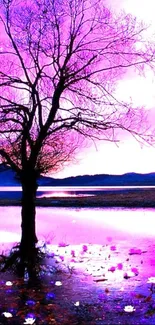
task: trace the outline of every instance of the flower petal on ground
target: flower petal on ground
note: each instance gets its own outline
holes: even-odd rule
[[[61,286],[62,284],[62,282],[60,281],[56,281],[55,284],[57,286]]]
[[[6,283],[6,286],[12,286],[14,284],[10,281],[6,281],[5,285]]]
[[[131,312],[135,311],[135,308],[133,306],[129,305],[127,306],[125,306],[124,309],[125,312]]]
[[[7,318],[10,318],[14,316],[10,313],[8,312],[7,312],[3,312],[2,315],[3,315]]]
[[[155,283],[155,277],[149,277],[147,281],[147,283]]]

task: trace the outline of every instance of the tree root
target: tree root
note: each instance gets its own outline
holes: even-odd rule
[[[24,257],[21,251],[20,246],[21,245],[16,245],[18,246],[13,247],[11,251],[9,256],[1,255],[0,256],[0,272],[5,272],[9,270],[13,271],[18,277],[20,277],[24,278],[25,274],[27,274],[29,283],[30,284],[38,283],[41,270],[41,266],[43,263],[43,259],[45,258],[45,254],[38,248],[34,248],[33,254],[31,251],[31,255],[27,255]]]
[[[1,255],[2,259],[2,262],[1,263],[5,265],[1,268],[3,269],[0,269],[1,272],[5,272],[9,269],[16,265],[17,265],[17,261],[20,257],[20,252],[18,251],[16,251],[12,253],[11,252],[10,256],[6,257],[6,256]]]

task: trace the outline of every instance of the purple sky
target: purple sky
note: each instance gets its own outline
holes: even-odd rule
[[[65,177],[86,174],[98,174],[103,173],[116,174],[120,174],[128,172],[134,172],[147,173],[155,171],[155,148],[144,146],[141,148],[140,144],[135,141],[129,134],[121,132],[119,145],[117,147],[115,144],[107,142],[96,142],[96,147],[93,145],[85,148],[77,157],[77,163],[65,167],[64,170],[56,174],[51,175],[55,177]],[[134,104],[136,105],[145,106],[149,114],[151,123],[153,125],[155,118],[155,86],[153,73],[146,71],[146,79],[139,76],[131,70],[118,84],[117,91],[117,95],[120,99],[125,100],[132,98]],[[154,0],[144,0],[142,5],[141,0],[107,0],[108,4],[116,12],[124,9],[127,13],[131,13],[151,25],[148,33],[148,37],[151,37],[155,30],[154,14],[155,4]]]
[[[121,134],[121,140],[118,147],[114,144],[106,142],[102,142],[96,143],[97,149],[92,145],[91,147],[87,148],[79,155],[79,159],[77,163],[67,167],[61,172],[54,175],[56,177],[65,177],[73,175],[86,174],[107,173],[120,174],[128,172],[134,172],[147,173],[155,171],[155,148],[143,146],[143,148],[129,135],[125,134]],[[131,98],[136,105],[144,105],[148,111],[152,125],[153,125],[155,118],[155,85],[153,73],[146,71],[146,79],[139,76],[133,72],[131,70],[124,79],[119,82],[117,90],[117,94],[121,99],[126,100]],[[108,0],[108,2],[114,11],[124,9],[127,13],[131,13],[144,21],[151,26],[148,32],[148,37],[152,37],[152,35],[155,31],[155,21],[153,24],[154,16],[155,4],[154,0],[143,1],[143,6],[141,0]]]

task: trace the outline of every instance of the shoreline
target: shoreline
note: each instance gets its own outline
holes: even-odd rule
[[[58,197],[60,196],[36,198],[36,206],[41,207],[82,207],[103,207],[101,208],[108,207],[121,207],[142,208],[155,207],[155,189],[131,189],[127,191],[120,191],[119,193],[115,191],[108,192],[108,191],[102,194],[98,194],[93,196],[75,197],[70,196],[66,197]],[[21,200],[14,198],[9,199],[0,198],[0,206],[21,206]]]

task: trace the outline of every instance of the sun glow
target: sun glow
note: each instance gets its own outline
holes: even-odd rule
[[[38,198],[46,198],[61,197],[75,196],[77,195],[72,194],[72,195],[66,192],[48,192],[50,193],[46,193],[39,195],[38,194]]]
[[[49,198],[66,197],[70,198],[69,197],[73,198],[71,197],[82,197],[87,196],[85,197],[91,196],[95,196],[92,194],[77,194],[73,192],[74,193],[70,192],[65,192],[67,191],[63,192],[64,191],[60,192],[56,191],[57,192],[52,192],[46,193],[39,195],[36,196],[39,198]]]

